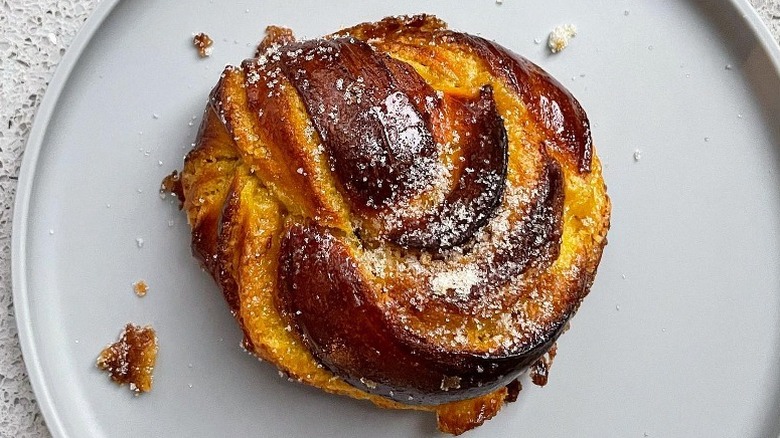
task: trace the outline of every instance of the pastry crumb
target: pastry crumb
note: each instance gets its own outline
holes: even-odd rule
[[[139,280],[133,284],[133,289],[135,293],[138,297],[145,297],[148,291],[148,286],[145,282],[144,280]]]
[[[198,49],[198,53],[201,58],[204,58],[210,56],[212,52],[213,40],[205,33],[202,32],[197,34],[193,38],[193,45]]]
[[[511,403],[517,401],[519,394],[522,390],[522,386],[521,382],[517,379],[515,379],[506,386],[507,390],[507,394],[504,402]]]
[[[548,47],[552,53],[557,53],[565,49],[568,45],[570,40],[576,36],[577,32],[577,27],[571,24],[565,24],[567,25],[556,26],[550,34],[548,40]]]
[[[539,387],[545,386],[548,382],[549,372],[557,352],[557,345],[553,345],[544,356],[543,356],[532,366],[530,371],[532,382]]]
[[[157,338],[154,329],[149,326],[143,327],[128,323],[119,336],[119,340],[103,349],[96,361],[96,366],[101,370],[108,372],[111,379],[119,385],[128,384],[130,390],[137,395],[143,392],[149,392],[152,388],[153,374],[158,348]]]
[[[168,194],[175,196],[179,201],[179,208],[182,209],[184,197],[183,193],[183,189],[179,173],[174,170],[171,174],[165,177],[161,184],[159,192],[161,196]]]
[[[267,52],[295,41],[295,37],[293,32],[291,29],[279,26],[271,25],[266,28],[266,35],[256,48],[255,57],[261,57]]]

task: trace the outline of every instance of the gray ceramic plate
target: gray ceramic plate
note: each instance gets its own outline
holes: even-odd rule
[[[337,1],[167,2],[105,0],[67,54],[42,105],[30,137],[19,186],[13,236],[15,305],[25,361],[46,421],[56,436],[428,436],[436,433],[433,415],[387,411],[279,379],[274,368],[249,356],[238,347],[240,336],[215,285],[190,255],[188,230],[182,214],[156,194],[161,178],[180,165],[193,140],[207,94],[225,64],[248,58],[267,24],[289,25],[301,36],[316,36],[350,24],[398,13],[435,12],[456,28],[490,37],[541,64],[571,89],[588,111],[614,205],[613,225],[596,284],[561,343],[548,387],[540,389],[527,384],[518,401],[469,436],[663,436],[778,437],[780,413],[780,52],[745,1],[660,1],[472,1],[467,5],[444,1]],[[94,368],[95,357],[127,321],[153,325],[159,333],[160,349],[154,391],[136,399]],[[552,27],[566,23],[576,24],[580,33],[563,53],[551,55],[535,39],[545,40]],[[202,30],[215,38],[213,57],[200,61],[190,43],[191,34]],[[144,278],[151,288],[143,300],[132,294],[131,283]]]

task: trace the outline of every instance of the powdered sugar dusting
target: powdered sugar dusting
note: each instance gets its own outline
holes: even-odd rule
[[[482,274],[472,265],[466,265],[463,269],[444,271],[434,275],[431,281],[431,288],[433,293],[437,295],[446,295],[453,292],[458,299],[465,300],[469,298],[472,288],[478,284],[482,279]]]

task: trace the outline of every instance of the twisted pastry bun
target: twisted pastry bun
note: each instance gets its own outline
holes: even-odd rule
[[[590,289],[606,240],[610,209],[598,159],[593,153],[588,118],[574,97],[539,67],[489,40],[449,30],[435,17],[422,15],[362,24],[313,41],[296,41],[289,30],[272,26],[254,58],[226,68],[210,97],[195,147],[186,158],[179,193],[192,228],[194,252],[217,281],[245,336],[243,346],[296,380],[336,393],[369,400],[382,407],[437,411],[440,430],[457,434],[481,424],[517,394],[517,375],[544,358]]]

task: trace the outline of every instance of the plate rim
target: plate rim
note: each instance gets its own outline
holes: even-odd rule
[[[96,7],[81,27],[57,67],[34,117],[31,129],[24,150],[15,195],[11,237],[11,269],[13,309],[23,363],[35,397],[35,401],[42,413],[46,427],[53,437],[69,437],[57,408],[51,398],[47,384],[44,378],[33,329],[31,325],[29,298],[26,275],[27,263],[26,243],[29,208],[39,157],[48,129],[49,123],[72,72],[94,35],[121,0],[102,0]]]
[[[52,399],[44,376],[30,317],[30,307],[26,276],[27,254],[26,250],[29,210],[39,157],[47,134],[49,123],[72,72],[97,31],[101,28],[106,19],[121,0],[104,0],[99,3],[80,29],[58,65],[36,113],[24,150],[15,195],[11,237],[11,276],[13,309],[23,361],[37,404],[40,409],[49,432],[55,437],[69,437],[58,410]],[[748,0],[729,0],[725,5],[740,15],[744,23],[752,32],[780,78],[780,46]]]

